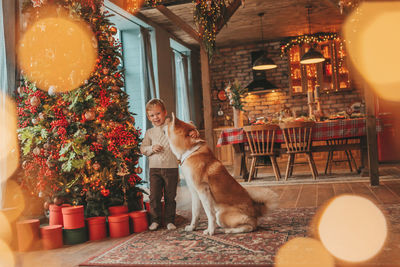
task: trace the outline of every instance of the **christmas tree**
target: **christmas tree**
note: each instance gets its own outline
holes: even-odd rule
[[[137,186],[142,183],[140,178],[141,168],[137,166],[140,155],[140,130],[136,129],[133,114],[129,112],[128,95],[120,88],[124,86],[123,72],[119,68],[121,57],[121,44],[115,40],[116,28],[109,20],[109,15],[104,9],[102,0],[52,0],[52,4],[67,11],[72,16],[79,16],[90,26],[97,40],[98,54],[94,70],[82,86],[70,92],[60,93],[51,90],[45,91],[37,87],[35,82],[29,80],[29,75],[23,76],[16,94],[18,106],[19,124],[18,137],[20,141],[23,173],[20,179],[21,185],[34,195],[43,199],[45,206],[51,203],[59,204],[66,203],[85,206],[86,217],[107,215],[109,206],[127,204],[130,210],[141,209],[142,190]],[[23,12],[33,12],[46,6],[47,2],[43,0],[31,0],[25,2]]]

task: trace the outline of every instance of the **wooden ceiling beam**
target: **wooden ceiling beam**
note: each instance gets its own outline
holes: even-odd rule
[[[174,6],[179,5],[193,3],[193,0],[164,0],[161,4],[167,7],[170,6]],[[144,5],[145,6],[141,7],[141,10],[145,10],[152,9],[155,7]]]
[[[223,17],[220,17],[217,23],[217,34],[226,24],[242,3],[242,0],[233,0],[235,1],[231,3],[229,7],[227,7],[226,11],[223,15]]]
[[[198,32],[192,28],[192,27],[179,17],[176,15],[165,6],[163,5],[158,5],[156,8],[173,23],[184,31],[188,34],[200,44],[202,43],[202,41],[200,37]]]

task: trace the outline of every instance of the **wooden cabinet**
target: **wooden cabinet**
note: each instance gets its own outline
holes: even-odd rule
[[[231,145],[224,145],[220,147],[217,147],[217,142],[222,130],[226,128],[231,128],[229,127],[221,127],[217,128],[214,128],[213,131],[214,150],[214,154],[218,160],[219,160],[226,166],[234,165],[233,164],[233,146]],[[203,130],[199,130],[200,136],[203,140],[205,136],[205,131]]]
[[[233,149],[232,145],[224,145],[220,147],[216,147],[217,142],[221,132],[223,128],[214,128],[213,131],[213,136],[214,140],[215,148],[214,152],[217,159],[218,159],[225,165],[232,165],[233,163]]]
[[[313,90],[316,85],[320,85],[321,90],[330,92],[331,91],[351,90],[351,81],[346,60],[346,53],[343,42],[339,39],[322,42],[319,42],[316,49],[322,53],[326,61],[315,64],[300,64],[300,59],[303,54],[307,52],[310,47],[309,43],[301,46],[297,45],[291,47],[288,52],[290,75],[289,82],[291,95],[304,94],[309,90]]]

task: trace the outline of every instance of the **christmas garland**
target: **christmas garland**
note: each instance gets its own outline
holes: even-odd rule
[[[301,35],[302,36],[292,37],[287,38],[281,43],[285,43],[281,46],[281,56],[284,56],[292,47],[296,45],[311,44],[323,42],[330,40],[338,40],[340,39],[337,33],[332,33],[318,32],[320,33]]]
[[[200,32],[199,35],[200,35],[210,60],[214,54],[216,49],[216,45],[217,25],[218,20],[222,17],[226,9],[226,4],[229,0],[195,0],[194,16],[194,20],[198,27]],[[162,4],[163,0],[146,0],[145,3],[149,6],[155,7],[158,5]]]

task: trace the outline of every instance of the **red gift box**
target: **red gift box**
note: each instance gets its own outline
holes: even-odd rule
[[[123,214],[127,214],[128,212],[128,207],[126,206],[112,206],[108,208],[109,213],[111,216],[116,215]]]
[[[104,216],[101,216],[97,217],[91,217],[86,219],[88,224],[89,232],[89,240],[99,240],[103,239],[107,236],[106,229],[106,221]]]
[[[148,224],[147,211],[143,210],[139,211],[134,211],[129,213],[129,216],[131,219],[132,228],[134,233],[142,232],[147,230],[148,226]]]
[[[44,226],[40,228],[42,239],[43,248],[47,250],[52,249],[59,248],[63,246],[62,227],[62,225],[50,225],[48,226]]]
[[[76,229],[85,227],[84,214],[84,208],[81,204],[80,206],[64,207],[62,209],[64,228],[65,229]]]
[[[129,235],[129,218],[128,214],[122,214],[118,215],[108,216],[109,227],[110,237],[116,238],[117,237],[123,237]]]

